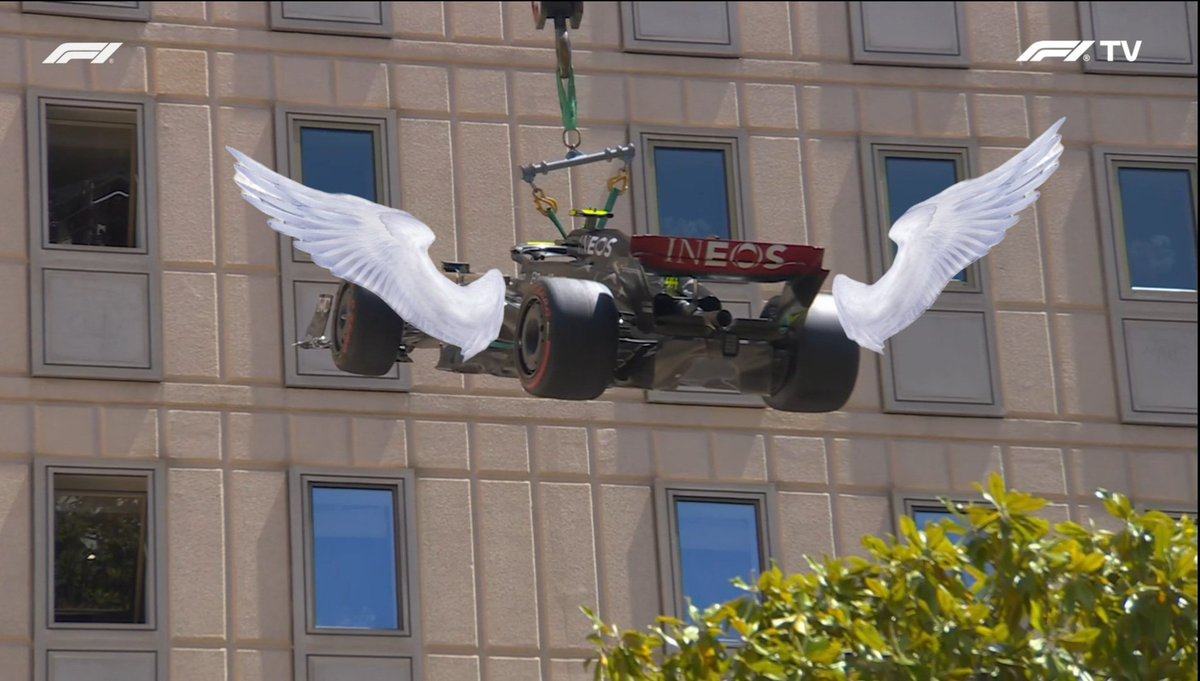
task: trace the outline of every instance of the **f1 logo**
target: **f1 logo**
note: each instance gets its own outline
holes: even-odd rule
[[[1082,58],[1085,62],[1091,59],[1088,50],[1097,42],[1092,40],[1077,41],[1073,40],[1043,40],[1036,42],[1028,48],[1017,58],[1017,62],[1039,62],[1048,57],[1060,57],[1066,62],[1075,62]],[[1111,62],[1115,61],[1114,48],[1121,47],[1126,62],[1135,62],[1140,52],[1143,41],[1136,40],[1131,50],[1128,41],[1121,40],[1101,40],[1098,45],[1107,49],[1106,61]]]
[[[112,43],[102,43],[68,42],[60,45],[41,63],[46,64],[64,64],[74,60],[87,59],[93,64],[101,64],[107,61],[123,43],[118,42]]]

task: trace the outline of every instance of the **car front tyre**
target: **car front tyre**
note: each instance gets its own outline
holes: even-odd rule
[[[331,349],[334,363],[341,371],[370,376],[380,376],[389,373],[397,360],[398,351],[403,339],[404,322],[384,301],[366,289],[348,282],[341,282],[335,301],[335,313]]]

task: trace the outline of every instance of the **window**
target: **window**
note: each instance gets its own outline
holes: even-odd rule
[[[888,342],[889,350],[880,358],[885,410],[897,413],[955,414],[997,417],[1003,413],[998,384],[998,372],[992,316],[982,260],[956,275],[928,313]],[[863,140],[864,185],[868,199],[868,239],[873,276],[877,280],[891,266],[897,247],[888,236],[892,224],[914,205],[969,177],[973,147],[925,144],[893,140]]]
[[[1142,2],[1136,3],[1078,2],[1082,38],[1097,41],[1124,41],[1112,47],[1111,60],[1108,46],[1098,44],[1091,49],[1088,59],[1080,60],[1085,72],[1188,76],[1195,77],[1197,73],[1197,6],[1195,2]],[[1135,60],[1127,59],[1127,51]]]
[[[117,98],[101,101],[32,93],[29,102],[30,123],[29,166],[31,269],[31,361],[34,375],[155,380],[161,378],[160,269],[154,228],[154,173],[147,160],[154,158],[152,128],[153,102],[143,98]]]
[[[297,678],[315,681],[353,672],[389,673],[389,678],[412,679],[417,646],[414,629],[418,618],[410,577],[417,563],[414,554],[414,510],[411,474],[389,477],[358,474],[344,475],[298,470],[292,472],[293,573],[296,670],[307,670]]]
[[[136,112],[128,109],[101,109],[55,105],[46,105],[46,170],[48,226],[45,245],[52,247],[85,246],[120,248],[137,248],[142,240],[139,236],[134,184],[138,175],[137,158],[138,149]]]
[[[22,12],[86,17],[90,18],[146,22],[150,20],[149,2],[123,1],[110,0],[109,1],[75,2],[68,1],[60,2],[21,2]]]
[[[969,66],[962,2],[909,2],[903,3],[849,2],[849,10],[853,59],[855,63],[925,66],[964,67]]]
[[[309,560],[312,566],[313,628],[401,630],[399,615],[401,609],[397,553],[397,519],[396,491],[389,487],[349,487],[314,483],[308,489],[312,529]]]
[[[740,37],[738,32],[737,13],[731,2],[620,2],[624,50],[630,52],[660,53],[720,57],[737,57],[740,51]]]
[[[1124,150],[1099,148],[1095,153],[1097,186],[1108,284],[1107,289],[1122,420],[1133,423],[1195,425],[1197,410],[1197,319],[1196,315],[1197,281],[1196,158],[1155,153],[1139,154]]]
[[[723,138],[682,135],[662,135],[645,132],[640,135],[643,152],[641,163],[645,177],[645,231],[672,236],[699,238],[740,239],[743,233],[739,175],[738,137]]]
[[[665,523],[660,521],[660,545],[668,548],[669,559],[664,566],[664,592],[671,600],[667,605],[678,616],[686,616],[688,602],[701,609],[740,597],[746,593],[732,585],[732,581],[739,577],[752,584],[771,563],[772,544],[769,518],[772,504],[770,489],[752,488],[718,490],[659,484],[658,499],[665,516]]]
[[[35,608],[35,679],[107,677],[146,681],[165,678],[167,640],[163,623],[164,599],[160,585],[165,567],[163,509],[158,487],[164,473],[161,465],[77,465],[71,462],[39,461],[34,463],[35,601],[47,606]]]
[[[95,475],[62,472],[52,474],[54,500],[52,518],[53,551],[51,557],[53,580],[53,623],[148,624],[146,580],[148,572],[150,537],[148,511],[149,492],[146,475]]]
[[[390,37],[392,32],[391,3],[383,2],[342,1],[338,2],[270,2],[270,22],[272,30],[384,37]]]
[[[280,172],[310,187],[332,193],[348,193],[385,205],[393,205],[399,195],[394,114],[352,115],[289,111],[281,109],[277,113],[277,149]],[[384,390],[406,390],[410,384],[408,370],[397,365],[387,376],[367,377],[342,372],[336,368],[327,349],[302,349],[292,344],[303,339],[320,294],[336,295],[339,281],[322,268],[312,263],[311,256],[293,247],[290,238],[280,235],[282,270],[286,385],[300,387],[327,387]],[[331,333],[332,322],[325,332]]]
[[[1194,195],[1195,177],[1194,167],[1168,164],[1154,165],[1144,163],[1116,161],[1114,165],[1121,237],[1119,245],[1124,251],[1123,286],[1135,293],[1156,291],[1197,292],[1197,267],[1195,201]]]

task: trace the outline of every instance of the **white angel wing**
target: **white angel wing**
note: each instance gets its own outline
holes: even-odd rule
[[[430,336],[461,349],[464,360],[485,349],[499,335],[504,313],[505,283],[501,272],[493,269],[464,288],[445,278],[429,257],[427,250],[435,239],[432,230],[409,213],[345,194],[330,194],[309,188],[278,174],[232,148],[225,147],[237,160],[235,180],[247,201],[272,218],[268,222],[272,228],[295,239],[295,247],[312,255],[313,261],[340,278],[359,285],[379,296],[403,319]]]
[[[840,274],[834,279],[833,294],[839,317],[847,336],[866,348],[882,354],[885,341],[914,322],[931,306],[954,275],[987,254],[1018,220],[1017,214],[1035,202],[1039,195],[1036,190],[1056,169],[1063,149],[1058,132],[1066,118],[1059,120],[1026,148],[998,168],[980,177],[959,182],[931,198],[912,207],[894,223],[888,235],[899,247],[892,266],[875,284],[868,286]]]

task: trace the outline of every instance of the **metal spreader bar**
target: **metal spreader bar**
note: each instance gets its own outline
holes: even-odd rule
[[[536,175],[548,173],[552,171],[591,163],[619,158],[628,163],[634,158],[636,152],[634,144],[625,144],[615,147],[609,147],[599,152],[577,155],[560,160],[546,161],[520,167],[524,181],[532,184]]]

